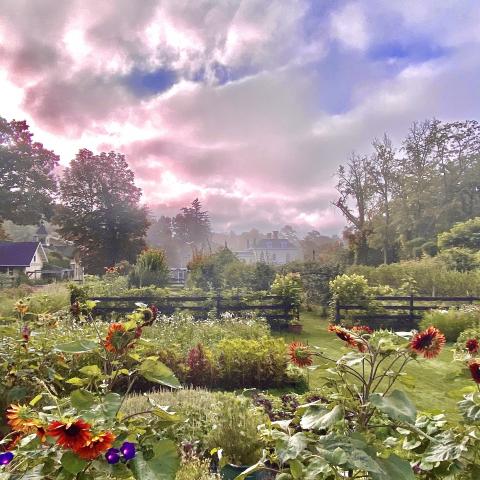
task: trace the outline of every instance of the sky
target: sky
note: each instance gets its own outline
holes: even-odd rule
[[[289,224],[302,233],[315,228],[325,235],[341,232],[345,221],[330,203],[335,199],[335,171],[353,151],[370,153],[372,139],[388,132],[398,146],[413,121],[434,117],[446,121],[478,118],[480,106],[480,2],[476,0],[193,0],[0,0],[0,117],[28,121],[36,139],[59,154],[65,167],[81,147],[96,152],[114,150],[125,154],[153,213],[172,214],[198,196],[210,214],[215,231],[245,231],[253,227],[268,231]]]

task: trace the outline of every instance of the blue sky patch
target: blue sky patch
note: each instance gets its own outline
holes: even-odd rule
[[[135,69],[126,76],[124,80],[127,86],[138,96],[149,96],[162,93],[172,87],[177,81],[178,77],[175,71],[169,69],[161,68],[151,72],[146,72],[141,70]]]

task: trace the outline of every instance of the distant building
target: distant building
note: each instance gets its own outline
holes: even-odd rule
[[[17,276],[22,273],[33,279],[39,279],[42,275],[42,269],[48,260],[46,253],[41,243],[37,242],[0,242],[0,273],[6,274],[12,276]]]
[[[302,259],[302,254],[301,250],[287,239],[279,238],[279,232],[275,231],[268,234],[266,239],[254,240],[252,245],[248,240],[246,250],[235,252],[236,256],[242,261],[249,264],[262,262],[273,265],[282,265],[293,261]]]

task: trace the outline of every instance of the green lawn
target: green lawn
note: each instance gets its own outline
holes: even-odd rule
[[[426,360],[422,358],[410,364],[406,370],[407,375],[401,379],[401,383],[397,384],[397,388],[405,390],[416,404],[419,410],[438,413],[443,412],[458,417],[456,403],[462,399],[463,394],[474,389],[474,385],[468,374],[467,369],[458,362],[453,362],[452,345],[447,345],[441,353],[435,360]],[[348,351],[341,340],[327,330],[328,320],[313,313],[304,312],[301,316],[301,321],[305,327],[302,335],[283,334],[276,334],[283,337],[286,341],[299,340],[321,348],[329,357],[338,358]],[[321,376],[323,370],[319,369],[310,373],[310,388],[321,387],[322,383]]]

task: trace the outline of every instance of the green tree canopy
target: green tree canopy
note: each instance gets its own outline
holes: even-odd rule
[[[105,267],[114,265],[124,259],[133,263],[138,255],[145,247],[145,235],[149,224],[147,208],[140,205],[141,191],[134,183],[134,176],[123,155],[113,152],[96,155],[83,148],[65,171],[60,183],[60,198],[61,202],[55,222],[60,226],[59,233],[66,239],[74,242],[80,248],[83,263],[89,273],[102,273]]]
[[[438,235],[438,244],[441,249],[445,249],[455,247],[460,247],[472,250],[480,250],[480,217],[476,217],[469,220],[455,224],[450,230],[449,230]]]
[[[29,127],[25,121],[8,121],[0,116],[0,220],[11,220],[17,224],[23,225],[36,223],[43,217],[50,217],[53,212],[53,200],[57,187],[54,169],[58,164],[59,158],[53,151],[46,149],[41,143],[32,141],[33,134],[29,131]]]

